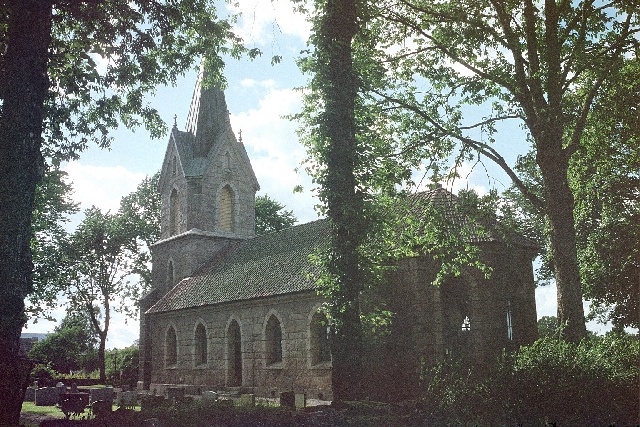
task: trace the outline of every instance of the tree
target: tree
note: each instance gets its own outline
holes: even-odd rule
[[[355,115],[358,84],[353,65],[352,43],[358,31],[358,3],[354,0],[320,2],[318,17],[315,21],[313,41],[317,49],[313,61],[315,72],[312,85],[318,90],[318,99],[323,107],[313,127],[318,133],[317,138],[311,145],[321,167],[315,178],[320,185],[319,195],[326,209],[326,213],[331,225],[330,246],[325,260],[326,266],[325,288],[330,297],[329,309],[332,325],[330,344],[332,355],[332,385],[334,401],[339,402],[359,397],[362,391],[361,355],[363,335],[360,313],[359,298],[365,284],[365,277],[359,250],[366,236],[363,194],[358,189],[356,174],[359,157]]]
[[[137,187],[135,191],[121,199],[118,214],[121,218],[120,223],[123,228],[123,233],[132,237],[128,250],[133,255],[132,267],[130,272],[139,276],[141,280],[137,296],[132,295],[130,299],[137,301],[151,287],[151,276],[150,265],[151,259],[150,246],[159,240],[160,232],[160,196],[157,189],[160,173],[158,172],[152,176],[145,178]]]
[[[84,313],[88,317],[91,327],[98,337],[98,361],[101,382],[106,381],[105,366],[105,348],[110,325],[112,311],[127,311],[127,297],[136,291],[137,284],[131,286],[127,277],[131,271],[131,254],[129,250],[131,243],[137,237],[128,234],[126,228],[121,225],[121,220],[119,216],[101,212],[98,208],[92,207],[85,212],[85,218],[70,238],[67,253],[69,265],[69,287],[64,291],[72,310]]]
[[[369,51],[384,69],[372,103],[385,114],[378,123],[382,134],[396,136],[399,142],[396,157],[409,169],[422,159],[447,159],[455,153],[455,161],[490,159],[503,169],[534,208],[545,216],[555,279],[558,289],[558,322],[566,325],[562,334],[568,341],[577,341],[586,336],[574,217],[574,193],[571,189],[568,174],[570,161],[579,154],[594,102],[606,82],[618,73],[626,56],[634,57],[637,48],[638,10],[625,2],[596,3],[589,1],[573,3],[568,1],[536,3],[531,0],[522,2],[478,1],[433,2],[418,0],[391,0],[376,3],[369,31],[375,32],[377,42]],[[535,194],[517,174],[493,142],[503,122],[519,120],[526,130],[542,182],[542,194]]]
[[[576,223],[578,257],[585,296],[591,300],[592,315],[599,314],[603,321],[611,320],[619,327],[640,325],[639,298],[637,290],[637,282],[640,275],[640,239],[640,199],[640,180],[637,173],[640,168],[640,153],[637,149],[640,125],[635,110],[640,103],[639,66],[630,60],[622,69],[620,76],[604,83],[602,92],[594,99],[594,103],[581,145],[570,163],[568,172],[571,188],[575,195],[574,215]],[[537,211],[513,187],[505,192],[511,216],[519,223],[528,226],[542,250],[543,260],[539,273],[545,280],[550,279],[554,260],[548,256],[544,217]],[[519,159],[516,169],[521,177],[534,192],[541,194],[542,182],[539,170],[534,160],[534,152]]]
[[[86,369],[85,358],[95,350],[96,341],[96,335],[92,333],[92,329],[88,319],[73,313],[68,313],[55,330],[44,339],[35,344],[29,352],[29,357],[39,361],[50,363],[52,368],[61,373],[69,373],[73,370]]]
[[[22,390],[26,385],[26,373],[15,367],[24,365],[18,358],[20,332],[25,321],[24,299],[32,289],[31,275],[32,265],[29,245],[35,188],[43,173],[43,156],[56,156],[63,159],[74,157],[92,140],[104,147],[109,145],[108,131],[122,121],[129,128],[143,123],[155,137],[161,135],[166,128],[153,108],[145,104],[144,96],[160,84],[174,83],[177,76],[189,69],[200,56],[206,54],[206,67],[212,76],[220,76],[223,53],[236,57],[246,51],[233,33],[230,21],[217,18],[212,0],[179,1],[145,0],[123,1],[5,0],[0,15],[0,97],[2,103],[0,122],[0,166],[3,178],[0,189],[0,255],[4,261],[0,269],[0,344],[4,350],[0,365],[0,425],[18,424]],[[253,48],[248,54],[255,56],[260,52]],[[107,64],[104,71],[98,65],[99,61]]]
[[[31,248],[34,266],[33,275],[33,290],[28,296],[28,304],[25,312],[34,320],[43,317],[51,320],[50,312],[57,304],[57,296],[66,283],[65,276],[61,270],[64,265],[64,258],[63,247],[68,235],[63,225],[70,220],[69,215],[77,213],[78,207],[70,198],[72,187],[66,181],[66,173],[60,170],[58,165],[51,165],[46,168],[43,179],[39,182],[36,188],[35,202],[32,220],[32,229]]]
[[[259,235],[279,231],[292,226],[297,222],[297,219],[291,210],[285,210],[285,206],[271,198],[267,195],[256,197],[255,206],[256,234]]]

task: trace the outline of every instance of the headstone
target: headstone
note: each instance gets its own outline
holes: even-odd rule
[[[243,407],[254,407],[255,405],[255,395],[253,394],[242,394],[240,397],[240,405]]]
[[[202,394],[202,401],[210,402],[214,402],[218,400],[218,393],[214,391],[204,391]]]
[[[44,387],[36,390],[35,395],[35,402],[36,406],[52,406],[57,404],[59,399],[59,390],[55,387]]]
[[[89,389],[90,397],[90,402],[100,401],[101,400],[107,402],[113,402],[113,387],[106,387],[104,388],[93,388]]]
[[[144,389],[144,382],[142,381],[138,381],[136,385],[137,390],[139,391],[143,391]]]
[[[25,392],[24,399],[25,402],[34,402],[35,398],[35,391],[36,389],[32,387],[28,387]]]
[[[306,394],[304,393],[295,393],[294,398],[294,402],[296,410],[297,409],[302,409],[306,407]]]
[[[179,399],[183,398],[185,394],[185,390],[184,387],[168,387],[167,390],[167,397],[170,399]]]
[[[285,392],[281,392],[280,395],[280,406],[292,409],[295,409],[295,396],[293,391],[289,391]]]
[[[118,405],[122,407],[129,408],[135,406],[137,402],[137,396],[135,392],[131,391],[125,391],[121,392],[117,392],[116,401]]]

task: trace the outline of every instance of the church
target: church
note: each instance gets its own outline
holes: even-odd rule
[[[140,386],[160,395],[169,387],[185,387],[187,394],[198,394],[206,390],[231,390],[256,393],[260,397],[274,397],[285,391],[304,393],[311,399],[331,400],[332,361],[328,342],[326,317],[321,310],[324,300],[318,293],[314,279],[319,272],[309,257],[329,242],[329,224],[323,219],[255,237],[255,196],[260,187],[241,139],[237,139],[231,127],[224,94],[219,88],[203,88],[201,75],[197,82],[184,132],[174,125],[169,138],[158,187],[161,197],[161,238],[152,247],[152,289],[140,302]],[[370,378],[392,390],[394,384],[405,389],[418,382],[420,368],[448,357],[461,356],[469,363],[481,363],[497,356],[502,350],[533,342],[537,338],[535,292],[532,263],[536,246],[522,237],[506,243],[499,235],[470,236],[474,244],[480,246],[482,261],[493,269],[490,279],[472,269],[438,288],[432,285],[435,275],[434,263],[425,257],[401,259],[379,290],[394,314],[390,336],[380,348],[367,354]],[[455,200],[455,196],[441,188],[435,188],[431,197],[442,200]]]

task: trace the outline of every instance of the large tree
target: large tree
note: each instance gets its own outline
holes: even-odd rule
[[[419,159],[446,158],[452,154],[457,162],[491,160],[504,170],[535,209],[545,217],[555,280],[558,291],[558,322],[565,325],[562,336],[571,341],[578,341],[586,335],[574,216],[574,193],[570,186],[568,173],[571,159],[579,154],[594,101],[607,81],[618,74],[626,57],[636,57],[639,10],[629,2],[553,1],[536,2],[529,0],[518,2],[464,0],[460,1],[386,0],[375,4],[369,29],[376,34],[377,42],[371,54],[384,69],[377,90],[376,108],[383,106],[384,117],[378,122],[382,134],[395,135],[399,143],[396,155],[410,168]],[[509,152],[525,142],[519,138],[511,141],[507,135],[504,149],[495,144],[496,136],[507,129],[502,124],[507,121],[519,122],[526,130],[542,182],[542,193],[536,194],[517,174],[507,160]]]
[[[320,108],[310,121],[314,134],[309,142],[312,155],[319,166],[316,170],[315,179],[319,184],[319,195],[331,225],[330,246],[324,260],[325,266],[324,289],[329,297],[329,312],[332,323],[330,341],[332,356],[332,383],[334,403],[361,397],[362,391],[361,355],[363,335],[361,319],[360,296],[365,286],[365,274],[360,250],[367,233],[367,223],[365,219],[363,194],[358,188],[358,142],[356,136],[356,107],[359,85],[354,69],[352,44],[358,31],[358,1],[327,0],[318,4],[312,41],[317,49],[307,65],[314,71],[312,86],[315,90],[307,104],[312,104],[316,101]]]
[[[122,121],[127,127],[143,123],[158,137],[166,128],[159,118],[156,111],[144,102],[144,96],[160,84],[170,84],[205,53],[207,58],[207,69],[220,71],[223,53],[241,54],[240,40],[231,33],[231,22],[217,18],[212,0],[171,1],[159,0],[102,0],[3,0],[0,9],[0,96],[2,107],[0,119],[0,166],[3,178],[0,184],[0,254],[3,262],[0,268],[0,346],[4,349],[0,364],[0,425],[14,425],[18,423],[22,392],[27,376],[18,357],[19,336],[25,320],[24,299],[31,290],[30,222],[34,204],[35,186],[42,176],[44,154],[67,158],[76,156],[92,139],[103,146],[109,145],[108,131]]]

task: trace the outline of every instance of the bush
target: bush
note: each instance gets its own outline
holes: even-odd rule
[[[38,387],[45,387],[54,386],[57,382],[56,378],[58,374],[49,364],[36,364],[32,370],[31,369],[30,378],[31,382],[38,381]]]
[[[638,425],[637,398],[640,392],[640,344],[637,336],[611,334],[604,337],[592,337],[576,345],[551,338],[544,338],[511,354],[506,353],[492,366],[474,366],[454,361],[447,361],[424,371],[424,390],[423,409],[425,417],[438,425],[546,425],[546,421],[554,422],[558,425]]]

